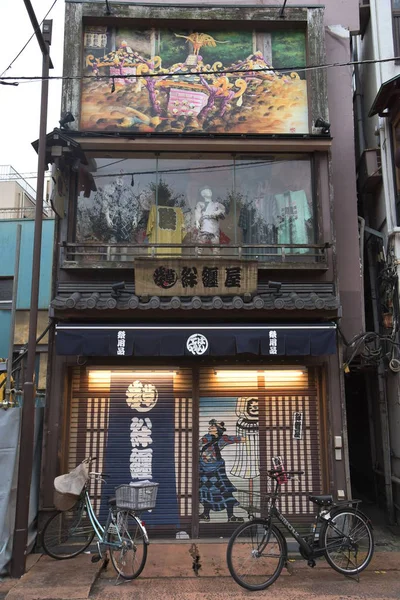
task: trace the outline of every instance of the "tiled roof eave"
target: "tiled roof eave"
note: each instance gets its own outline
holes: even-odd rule
[[[302,310],[306,311],[321,310],[337,310],[340,304],[337,296],[333,294],[299,294],[293,293],[285,295],[263,294],[256,295],[248,300],[240,296],[226,297],[221,296],[203,297],[196,296],[192,297],[165,297],[153,296],[149,298],[144,298],[133,295],[126,294],[116,297],[109,295],[99,295],[94,299],[92,294],[74,293],[69,295],[60,293],[51,303],[52,309],[57,312],[70,311],[81,313],[87,311],[103,311],[118,310],[122,311],[143,310],[203,310],[243,310],[247,311],[256,310]]]

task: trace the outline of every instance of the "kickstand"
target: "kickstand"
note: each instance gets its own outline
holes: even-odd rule
[[[130,582],[130,580],[127,580],[121,577],[119,573],[118,573],[117,577],[115,581],[114,585],[117,586],[124,584],[126,584]]]
[[[117,586],[124,584],[126,584],[130,582],[131,580],[124,579],[123,576],[122,578],[120,574],[117,570],[117,576],[114,585]]]
[[[286,560],[285,565],[284,565],[289,574],[292,576],[294,572],[293,567],[289,561],[290,560]]]
[[[356,583],[360,583],[360,580],[359,573],[357,570],[357,573],[353,575],[347,575],[346,573],[345,577],[349,579],[358,582]]]

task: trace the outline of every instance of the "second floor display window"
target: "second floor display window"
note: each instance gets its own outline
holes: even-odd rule
[[[308,155],[231,155],[203,154],[189,155],[169,154],[167,159],[162,156],[120,159],[91,158],[90,162],[91,190],[87,184],[87,176],[81,176],[77,208],[76,243],[95,242],[130,246],[136,248],[135,255],[197,255],[234,256],[240,252],[245,256],[266,260],[275,260],[284,253],[288,255],[307,255],[310,251],[309,246],[316,243],[316,211],[313,198],[312,161]]]

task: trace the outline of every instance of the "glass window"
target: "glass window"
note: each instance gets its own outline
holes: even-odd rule
[[[208,255],[237,256],[239,246],[244,256],[273,260],[283,253],[299,255],[310,253],[308,245],[316,243],[316,218],[312,189],[312,163],[309,156],[297,155],[239,155],[196,154],[188,155],[171,154],[166,157],[160,156],[120,159],[91,158],[88,171],[81,172],[77,208],[76,241],[136,246],[138,254],[175,255]]]
[[[76,241],[80,242],[87,241],[110,243],[123,243],[142,244],[146,236],[146,230],[150,206],[156,203],[156,162],[155,156],[149,158],[133,159],[90,159],[89,171],[80,171],[79,192],[77,207]]]
[[[300,156],[286,157],[273,156],[260,158],[243,158],[235,161],[235,186],[237,202],[238,220],[242,243],[256,245],[274,245],[263,251],[259,247],[249,248],[246,253],[257,255],[275,255],[282,252],[275,246],[287,243],[297,245],[315,243],[314,228],[314,211],[312,203],[311,174],[311,165],[309,157],[304,158]],[[308,253],[308,248],[287,249],[286,252],[300,254]]]

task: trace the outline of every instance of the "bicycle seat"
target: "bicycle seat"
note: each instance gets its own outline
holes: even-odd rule
[[[115,497],[110,497],[108,501],[109,506],[115,506],[116,504],[116,497],[114,496]]]
[[[333,496],[331,495],[319,495],[317,496],[311,495],[307,498],[312,502],[319,506],[330,506],[334,503]]]

